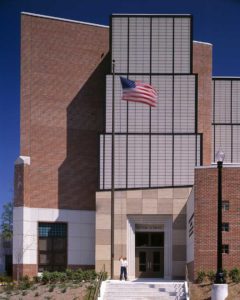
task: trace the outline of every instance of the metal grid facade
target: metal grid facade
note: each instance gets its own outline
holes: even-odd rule
[[[224,162],[229,163],[240,163],[240,78],[213,78],[213,124],[212,122],[213,130],[213,147],[212,160],[215,161],[215,156],[216,152],[220,149],[224,151],[225,155]]]
[[[201,148],[202,138],[197,129],[197,75],[192,73],[192,16],[171,16],[113,15],[111,21],[111,55],[115,62],[114,102],[115,106],[115,189],[148,188],[170,186],[187,186],[193,184],[194,167],[201,164]],[[106,190],[111,189],[111,151],[113,75],[109,74],[106,79],[106,100],[105,123],[105,134],[100,135],[100,190]],[[119,75],[130,79],[152,84],[158,92],[158,101],[156,109],[140,103],[121,101],[122,90]]]

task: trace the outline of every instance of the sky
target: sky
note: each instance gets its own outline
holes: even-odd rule
[[[20,15],[22,11],[81,21],[109,25],[109,17],[112,13],[179,14],[192,14],[193,18],[194,40],[208,42],[213,44],[213,76],[240,76],[240,36],[239,32],[240,26],[240,0],[0,0],[0,214],[3,203],[13,200],[13,186],[14,162],[19,155],[20,131]]]

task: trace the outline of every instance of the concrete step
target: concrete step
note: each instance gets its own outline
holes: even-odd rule
[[[103,300],[164,300],[186,300],[185,293],[185,288],[183,282],[150,282],[120,281],[109,281],[106,285],[104,296]]]

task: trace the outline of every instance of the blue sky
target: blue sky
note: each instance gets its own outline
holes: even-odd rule
[[[11,200],[13,196],[13,177],[14,161],[19,155],[19,141],[20,89],[20,12],[22,11],[40,14],[108,25],[109,15],[113,13],[166,13],[173,14],[192,13],[194,22],[194,39],[202,41],[213,43],[213,75],[224,76],[240,76],[240,20],[239,16],[240,10],[240,0],[0,0],[0,118],[0,212],[3,203]]]

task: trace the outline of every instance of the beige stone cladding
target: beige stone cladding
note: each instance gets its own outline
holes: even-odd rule
[[[144,223],[159,219],[162,223],[170,224],[169,229],[168,237],[170,249],[169,253],[171,253],[169,261],[165,259],[165,264],[170,264],[164,268],[170,268],[169,275],[170,278],[178,278],[183,277],[185,273],[186,255],[186,202],[192,188],[166,188],[141,190],[115,191],[114,220],[114,276],[116,279],[119,275],[119,257],[128,255],[130,246],[135,247],[135,242],[131,242],[131,238],[128,231],[128,226],[129,220],[145,220]],[[96,268],[99,271],[105,264],[105,268],[110,276],[111,262],[111,192],[96,192],[96,256],[95,258]],[[135,251],[135,249],[131,249],[130,251]]]

